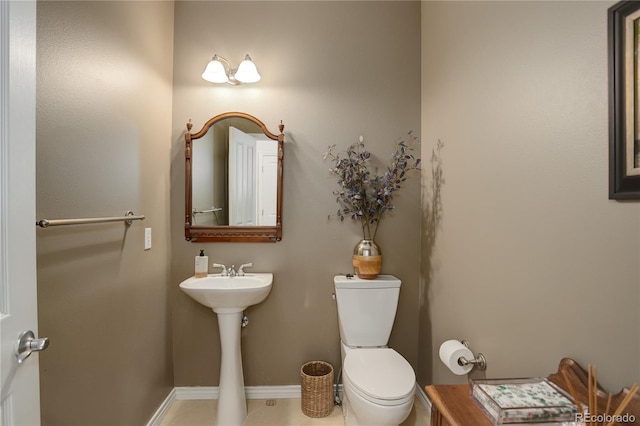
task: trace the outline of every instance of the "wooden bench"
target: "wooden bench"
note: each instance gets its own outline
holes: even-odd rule
[[[492,426],[493,422],[489,419],[471,397],[469,385],[434,385],[426,386],[425,390],[432,403],[431,426]],[[569,358],[563,358],[560,363],[557,372],[549,375],[548,379],[569,393],[569,389],[563,377],[563,370],[568,377],[580,400],[584,402],[589,400],[588,395],[588,373],[576,362]],[[630,424],[640,424],[640,392],[636,394],[623,412],[635,417],[635,422]],[[598,413],[604,413],[607,404],[608,394],[598,386]],[[611,406],[616,408],[629,392],[629,388],[625,388],[613,396]]]

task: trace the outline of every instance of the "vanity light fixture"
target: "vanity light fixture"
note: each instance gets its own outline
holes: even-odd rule
[[[248,53],[240,64],[237,69],[232,68],[230,62],[224,58],[215,54],[203,73],[202,78],[207,81],[214,83],[228,83],[233,85],[237,85],[245,83],[253,83],[259,81],[261,78],[255,65]]]

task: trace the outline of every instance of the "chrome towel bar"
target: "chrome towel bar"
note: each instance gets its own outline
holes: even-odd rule
[[[124,221],[127,225],[131,225],[133,220],[145,220],[145,215],[135,215],[133,211],[126,211],[125,216],[115,217],[87,218],[75,219],[61,219],[51,220],[43,219],[36,222],[36,226],[39,226],[45,228],[52,226],[72,225],[83,224],[88,224],[110,222]]]

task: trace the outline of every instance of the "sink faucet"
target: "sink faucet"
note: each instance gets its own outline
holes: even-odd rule
[[[222,268],[220,275],[223,276],[235,277],[236,276],[245,276],[244,268],[252,267],[254,265],[251,263],[242,264],[236,272],[235,265],[231,265],[231,267],[227,268],[222,264],[214,263],[213,266],[215,268]]]
[[[235,265],[232,265],[228,270],[228,275],[229,277],[233,277],[237,276],[237,273],[235,269]]]

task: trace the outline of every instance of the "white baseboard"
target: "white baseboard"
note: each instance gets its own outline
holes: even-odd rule
[[[418,384],[416,384],[416,396],[427,412],[428,413],[432,412],[431,411],[431,406],[432,408],[431,402],[424,391],[422,387]]]
[[[147,426],[159,426],[173,404],[176,400],[176,388],[173,388],[165,399],[156,411],[147,424]]]
[[[178,400],[208,400],[217,399],[219,395],[219,387],[215,386],[209,387],[177,387],[173,388],[167,397],[156,411],[146,426],[159,426],[174,402]],[[297,399],[301,398],[301,385],[283,385],[281,386],[245,386],[246,399]],[[431,409],[431,403],[420,386],[416,384],[416,397],[429,413]],[[339,385],[338,391],[341,395],[343,385]]]
[[[282,386],[245,386],[245,394],[247,399],[294,399],[301,398],[301,385],[284,385]],[[176,400],[217,399],[219,394],[219,387],[215,386],[209,387],[179,387],[175,388],[176,396]]]

